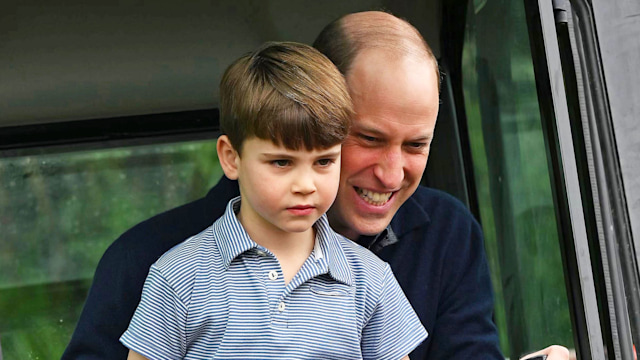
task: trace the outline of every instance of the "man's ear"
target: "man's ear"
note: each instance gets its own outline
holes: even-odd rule
[[[220,164],[227,178],[234,180],[238,180],[238,170],[239,162],[240,158],[238,152],[234,148],[231,143],[230,139],[225,135],[221,135],[217,141],[217,152]]]

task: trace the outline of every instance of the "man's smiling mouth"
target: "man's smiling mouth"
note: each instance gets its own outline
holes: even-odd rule
[[[360,197],[368,203],[372,205],[379,206],[383,205],[388,202],[390,198],[393,193],[391,192],[384,193],[380,193],[365,189],[355,187],[356,191]]]

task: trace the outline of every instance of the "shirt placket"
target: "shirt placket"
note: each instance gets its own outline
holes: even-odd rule
[[[283,294],[286,290],[283,274],[277,258],[265,248],[259,247],[256,250],[259,260],[259,266],[253,271],[260,279],[266,290],[268,301],[269,311],[271,315],[271,322],[274,327],[287,327],[287,321],[286,303],[283,298]]]
[[[325,259],[316,259],[313,253],[312,253],[299,270],[291,281],[286,285],[277,302],[276,313],[273,318],[277,320],[278,325],[288,326],[289,321],[288,320],[290,312],[289,307],[290,303],[293,299],[292,295],[300,286],[310,279],[328,272],[328,267]],[[281,284],[285,284],[283,280]]]
[[[271,255],[273,261],[275,261],[275,269],[270,266],[266,271],[267,277],[266,281],[272,318],[272,325],[277,328],[287,328],[289,323],[289,316],[290,312],[289,308],[293,292],[303,283],[316,276],[327,273],[328,267],[324,259],[316,260],[313,253],[305,262],[300,269],[289,283],[285,285],[282,271],[276,258]]]

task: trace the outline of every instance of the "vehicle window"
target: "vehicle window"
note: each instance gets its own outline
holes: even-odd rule
[[[573,348],[573,335],[561,254],[560,241],[548,155],[541,119],[523,1],[469,1],[463,58],[463,85],[475,184],[488,257],[492,273],[496,300],[495,318],[499,329],[501,346],[506,357],[517,358],[525,352],[542,348],[555,342]]]
[[[2,352],[0,359],[51,359],[60,357],[70,338],[79,316],[98,261],[108,246],[123,232],[137,223],[158,213],[203,196],[222,174],[218,163],[213,140],[194,141],[90,150],[81,150],[52,153],[50,149],[43,149],[40,154],[0,157],[0,226],[2,233],[0,244],[0,338]]]

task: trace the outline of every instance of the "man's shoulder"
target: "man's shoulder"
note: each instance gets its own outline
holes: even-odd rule
[[[195,233],[197,233],[210,224],[212,220],[202,218],[201,214],[206,212],[206,206],[205,197],[169,210],[154,216],[137,224],[120,235],[111,245],[108,249],[106,253],[123,253],[134,252],[137,254],[145,253],[157,257]]]
[[[473,224],[477,223],[474,217],[468,208],[463,202],[451,195],[443,191],[423,186],[419,186],[412,196],[405,202],[396,215],[396,217],[406,217],[411,218],[416,222],[420,221],[432,224],[437,223],[441,224],[462,223]]]
[[[237,190],[235,183],[223,178],[217,185],[212,188],[206,196],[188,203],[163,212],[141,222],[132,227],[120,235],[109,248],[107,252],[119,254],[123,252],[128,253],[132,252],[139,255],[143,253],[156,259],[165,252],[186,239],[204,230],[223,214],[227,203]]]
[[[459,212],[465,215],[471,215],[471,213],[462,201],[451,195],[443,191],[436,189],[427,187],[420,185],[414,193],[408,200],[411,201],[417,206],[422,208],[429,213],[446,210],[449,211]]]
[[[404,245],[412,248],[423,256],[424,251],[433,251],[437,248],[443,251],[447,248],[463,247],[473,243],[482,241],[480,225],[465,204],[451,195],[436,189],[420,186],[398,211],[392,220],[391,225],[394,233]],[[425,246],[429,249],[420,251],[416,248]],[[412,239],[417,241],[408,241]]]

